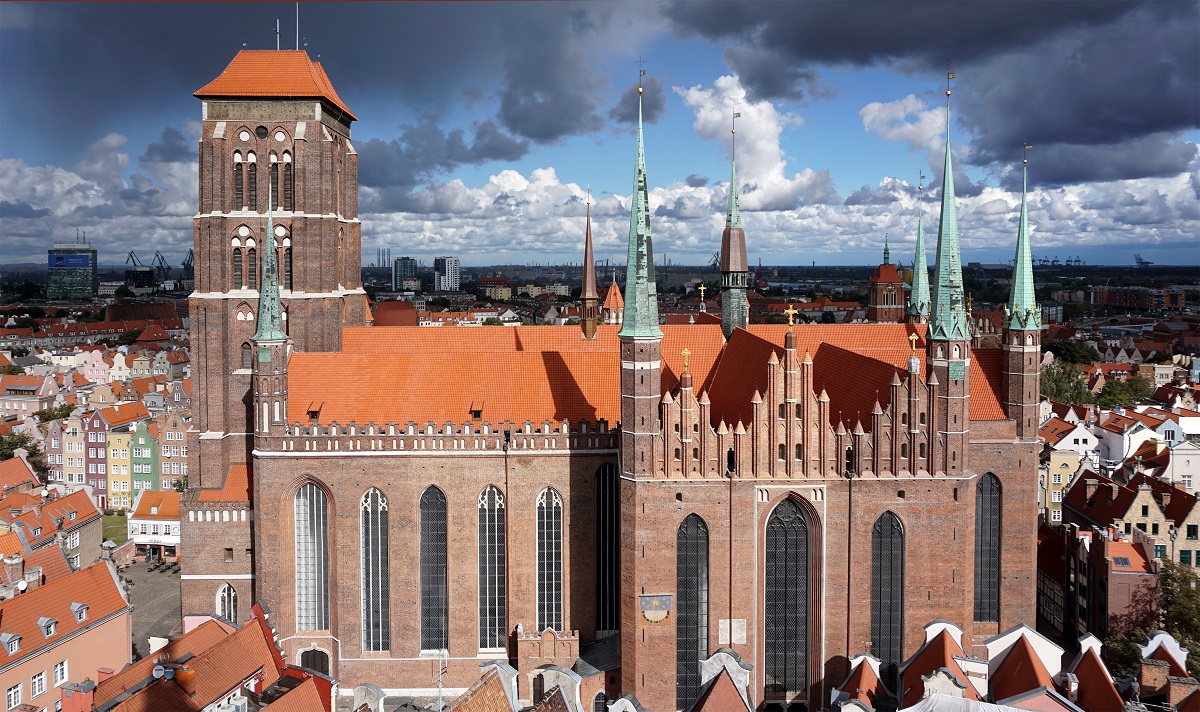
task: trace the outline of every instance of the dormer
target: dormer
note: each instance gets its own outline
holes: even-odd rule
[[[38,625],[45,638],[49,638],[56,634],[57,619],[43,616],[38,619]]]
[[[70,608],[74,617],[77,622],[84,622],[87,618],[88,603],[71,602]]]
[[[2,633],[0,636],[0,645],[2,645],[6,653],[13,656],[19,652],[21,635],[10,633]]]

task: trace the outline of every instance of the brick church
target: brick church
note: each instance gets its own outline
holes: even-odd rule
[[[190,300],[195,393],[192,480],[184,502],[182,599],[184,616],[216,615],[240,624],[255,601],[264,602],[288,660],[329,675],[345,690],[370,682],[396,695],[454,694],[479,679],[481,662],[499,659],[516,668],[520,699],[538,699],[550,673],[576,675],[588,707],[629,694],[650,712],[690,709],[700,691],[700,664],[722,649],[741,662],[754,708],[821,710],[847,674],[849,657],[866,652],[878,658],[887,684],[924,640],[923,624],[942,618],[962,628],[965,647],[1034,617],[1039,325],[1023,200],[1012,293],[1000,349],[973,350],[964,299],[948,136],[934,274],[928,276],[920,227],[911,295],[894,284],[878,323],[831,325],[749,325],[746,246],[733,173],[722,244],[721,316],[686,325],[659,324],[643,136],[638,127],[622,315],[601,314],[588,223],[581,327],[453,328],[373,327],[361,282],[355,118],[319,64],[300,51],[241,51],[217,78],[195,93],[202,105],[199,206],[194,222],[197,285]]]

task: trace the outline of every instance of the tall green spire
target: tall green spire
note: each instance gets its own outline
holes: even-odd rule
[[[654,263],[648,204],[648,191],[645,164],[642,119],[642,89],[639,78],[638,99],[638,120],[634,182],[631,206],[630,228],[628,240],[627,271],[624,299],[623,325],[617,336],[648,339],[661,339],[663,335],[659,327],[659,321],[656,288],[653,271]]]
[[[257,330],[252,339],[257,342],[266,341],[282,341],[288,338],[282,327],[282,309],[279,294],[279,278],[272,213],[272,186],[268,185],[268,203],[267,232],[263,247],[262,279],[259,297]]]
[[[968,318],[964,311],[964,294],[950,142],[950,88],[947,89],[945,161],[942,185],[941,207],[935,275],[932,287],[932,311],[930,325],[930,339],[946,341],[969,339]],[[955,75],[949,74],[948,80]]]
[[[890,265],[890,251],[888,243],[888,236],[885,232],[885,245],[883,253],[883,265]]]
[[[1005,328],[1015,330],[1041,330],[1041,313],[1036,301],[1032,270],[1032,259],[1028,228],[1027,203],[1027,159],[1022,159],[1023,181],[1019,224],[1010,299],[1005,311]]]
[[[919,216],[910,295],[907,313],[917,321],[922,322],[928,319],[930,310],[930,301],[929,276],[923,229],[923,183],[924,177],[922,173],[919,187],[918,200]]]

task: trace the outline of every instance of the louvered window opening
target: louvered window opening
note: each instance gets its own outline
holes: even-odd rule
[[[445,650],[448,646],[447,505],[445,495],[437,488],[431,486],[425,490],[420,501],[420,570],[421,650]]]
[[[363,650],[373,652],[387,651],[390,647],[390,593],[388,551],[388,515],[387,500],[379,490],[372,488],[364,495],[361,505],[361,527],[362,547],[361,551]]]
[[[327,499],[323,490],[312,483],[303,485],[298,491],[294,502],[296,566],[295,570],[296,610],[297,630],[329,630],[329,597],[328,520]]]
[[[619,481],[615,465],[605,464],[600,469],[597,476],[596,519],[596,625],[598,638],[616,632],[619,628],[619,581],[620,577],[619,500]]]
[[[252,161],[247,164],[247,199],[244,205],[246,209],[253,211],[257,211],[257,164]]]
[[[283,289],[290,291],[293,289],[292,256],[292,252],[290,248],[286,248],[282,250],[283,278]]]
[[[1000,572],[1001,492],[999,479],[989,472],[981,478],[977,486],[976,501],[976,519],[974,617],[976,621],[999,622],[999,590]]]
[[[238,611],[237,594],[235,588],[230,584],[227,583],[223,585],[218,594],[218,599],[217,614],[228,621],[237,624],[241,622],[238,619]]]
[[[271,190],[269,191],[270,199],[270,208],[276,211],[279,207],[280,192],[279,187],[279,164],[272,159],[269,168],[269,177]]]
[[[286,211],[293,211],[294,207],[293,167],[291,162],[285,162],[283,170],[283,209]]]
[[[484,649],[505,648],[507,643],[506,604],[506,514],[503,496],[496,487],[488,487],[479,497],[478,561],[479,589],[479,648]]]
[[[329,675],[329,657],[327,653],[321,650],[315,649],[310,649],[302,652],[300,658],[300,663],[301,667],[318,672],[324,675]]]
[[[676,709],[689,710],[696,701],[701,689],[700,661],[708,656],[709,535],[706,525],[698,515],[690,514],[680,525],[677,531],[676,642]]]
[[[537,566],[538,618],[537,629],[540,633],[548,628],[557,631],[563,631],[563,584],[562,561],[562,501],[557,492],[551,489],[541,491],[537,503]]]
[[[904,592],[905,559],[903,526],[897,516],[891,512],[886,512],[875,522],[872,539],[871,652],[881,661],[881,679],[890,689],[895,690],[899,665],[903,658]]]
[[[254,290],[258,290],[258,269],[257,252],[255,248],[250,248],[247,253],[247,258],[248,288]]]
[[[809,594],[809,528],[807,519],[799,506],[790,500],[784,500],[774,511],[768,522],[767,531],[765,572],[765,690],[770,695],[805,692],[807,685]]]
[[[243,265],[242,250],[239,248],[234,248],[232,252],[232,257],[231,268],[232,276],[231,286],[234,288],[242,288],[245,284],[243,272]]]
[[[244,198],[244,172],[243,165],[239,160],[234,164],[233,183],[233,191],[234,193],[233,210],[243,210],[245,205]]]

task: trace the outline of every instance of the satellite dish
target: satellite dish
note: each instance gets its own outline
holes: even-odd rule
[[[173,679],[175,676],[175,668],[168,668],[165,670],[164,677],[167,679]]]
[[[23,592],[28,588],[28,584],[25,580],[21,580],[17,582],[16,587],[19,591]]]
[[[155,665],[152,671],[152,674],[155,679],[159,679],[163,677],[166,669],[161,665]]]
[[[41,497],[44,498],[49,494],[48,489],[44,488],[41,491]]]

